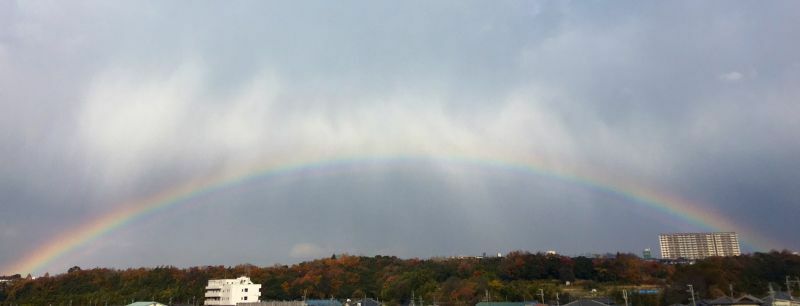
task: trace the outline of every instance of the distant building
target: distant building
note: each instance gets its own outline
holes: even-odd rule
[[[659,234],[659,240],[661,251],[661,257],[664,259],[688,259],[692,260],[715,256],[736,256],[741,255],[739,242],[737,233],[731,232],[715,232],[713,233],[681,233]]]
[[[650,248],[645,248],[643,251],[643,259],[648,260],[652,259],[652,253]]]
[[[240,277],[236,279],[227,279],[209,280],[206,289],[204,305],[223,305],[234,306],[240,303],[244,303],[259,302],[261,284],[255,284],[247,277]]]

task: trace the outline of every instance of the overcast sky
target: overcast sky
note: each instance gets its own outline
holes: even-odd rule
[[[449,157],[468,156],[510,162],[526,159],[546,168],[598,174],[600,178],[616,178],[695,203],[698,209],[716,211],[731,223],[778,242],[778,248],[800,249],[800,86],[800,1],[633,1],[629,2],[439,1],[177,2],[147,1],[0,1],[0,268],[12,264],[54,237],[135,200],[228,169],[288,161],[297,155],[320,160],[352,155],[374,160],[253,180],[197,197],[137,220],[55,260],[40,272],[62,272],[72,265],[123,267],[166,265],[257,264],[291,263],[337,253],[423,257],[504,252],[517,249],[575,254],[656,249],[658,232],[709,230],[620,195],[572,181],[489,163],[459,163]],[[413,160],[379,160],[396,155],[415,155]]]

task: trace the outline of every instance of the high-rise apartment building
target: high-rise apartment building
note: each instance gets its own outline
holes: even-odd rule
[[[227,279],[209,280],[206,289],[204,305],[236,305],[239,303],[244,303],[259,302],[261,284],[255,284],[247,277],[240,277],[236,279]]]
[[[661,251],[661,257],[664,259],[688,259],[692,260],[715,256],[736,256],[741,254],[739,242],[737,233],[731,232],[715,232],[713,233],[678,233],[660,234],[659,239]]]

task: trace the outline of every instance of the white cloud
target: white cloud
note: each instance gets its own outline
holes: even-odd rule
[[[78,135],[87,148],[87,158],[95,164],[99,163],[107,176],[112,179],[135,178],[145,167],[172,153],[175,147],[182,143],[175,141],[183,136],[178,133],[183,121],[191,118],[192,101],[200,96],[200,66],[196,63],[187,62],[172,73],[143,75],[134,68],[116,70],[99,75],[91,82],[83,107],[78,116]]]
[[[312,243],[298,243],[293,246],[288,254],[292,258],[300,259],[304,259],[319,258],[328,254],[332,252],[327,249]]]
[[[743,74],[737,71],[730,71],[732,72],[724,73],[719,75],[719,79],[723,81],[730,82],[736,82],[741,80],[745,77],[744,76]]]
[[[393,92],[383,95],[355,93],[345,98],[283,86],[280,76],[265,71],[257,73],[234,90],[217,92],[208,90],[207,68],[201,61],[193,60],[180,65],[170,73],[140,71],[135,68],[121,68],[98,75],[91,84],[78,120],[79,134],[87,150],[86,157],[106,174],[100,179],[126,184],[133,182],[148,169],[158,169],[160,165],[184,164],[191,168],[223,161],[231,166],[239,166],[292,156],[316,159],[347,155],[374,156],[404,154],[442,156],[480,156],[497,158],[527,155],[542,159],[558,156],[562,160],[572,157],[573,141],[557,113],[541,101],[547,97],[544,90],[524,90],[499,100],[496,107],[479,112],[470,112],[461,117],[450,110],[441,92]]]

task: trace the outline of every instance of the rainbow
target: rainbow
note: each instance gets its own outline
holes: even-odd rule
[[[274,161],[258,165],[220,172],[212,175],[188,181],[143,198],[118,205],[118,209],[100,216],[56,236],[0,270],[6,273],[33,273],[40,272],[57,259],[146,215],[154,214],[164,209],[216,191],[260,179],[310,171],[329,169],[344,165],[355,166],[366,163],[382,163],[396,161],[426,161],[471,164],[503,169],[520,170],[536,175],[570,182],[630,199],[630,203],[643,205],[672,218],[676,218],[710,230],[727,231],[736,231],[741,235],[742,241],[758,250],[776,249],[779,244],[740,224],[734,224],[723,215],[697,203],[691,202],[676,196],[657,192],[641,185],[586,171],[568,170],[545,166],[546,164],[535,160],[522,158],[512,159],[492,159],[475,156],[446,156],[401,154],[378,157],[370,156],[341,156],[330,158],[295,158],[289,161],[278,162]]]

